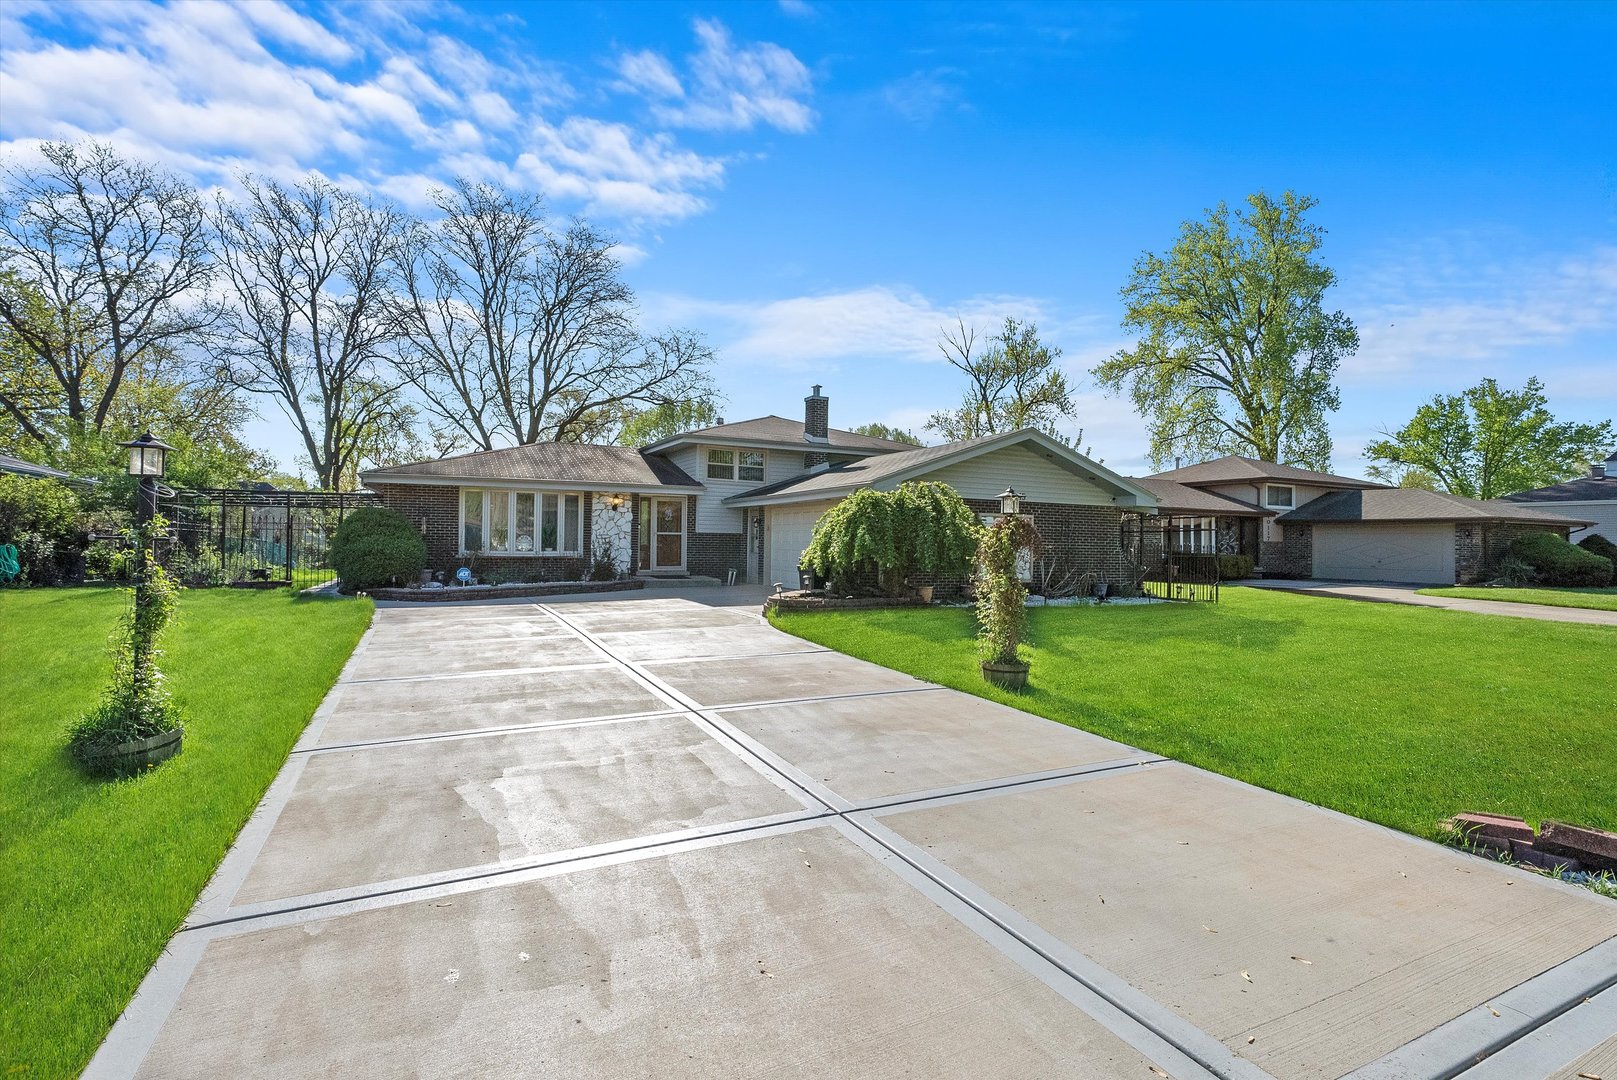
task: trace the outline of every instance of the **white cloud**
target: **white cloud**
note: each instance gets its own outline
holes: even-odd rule
[[[1344,383],[1418,380],[1469,385],[1490,373],[1485,364],[1523,348],[1561,345],[1583,334],[1617,328],[1617,247],[1601,246],[1575,257],[1549,262],[1520,259],[1507,267],[1464,262],[1434,243],[1435,252],[1398,261],[1378,273],[1369,286],[1370,302],[1347,307],[1359,326],[1362,342],[1356,355],[1342,365]]]
[[[925,71],[917,71],[886,84],[880,90],[881,99],[887,107],[908,122],[923,126],[930,123],[943,109],[960,106],[960,92],[955,82],[958,73],[949,68]]]
[[[688,59],[689,72],[683,82],[668,59],[649,50],[624,54],[617,59],[618,88],[645,96],[656,119],[665,125],[717,131],[750,129],[760,124],[795,133],[807,131],[814,123],[815,113],[805,100],[812,95],[812,79],[806,66],[790,51],[771,42],[737,46],[726,26],[715,19],[697,19],[693,24],[699,47]]]
[[[240,170],[288,179],[314,170],[424,208],[430,188],[462,175],[540,187],[560,212],[582,210],[620,228],[684,218],[707,209],[709,193],[723,184],[727,159],[691,150],[668,133],[638,130],[624,123],[566,112],[578,93],[556,74],[525,55],[495,57],[414,23],[414,9],[391,8],[359,20],[339,9],[327,13],[328,27],[276,0],[257,3],[7,5],[8,47],[0,58],[0,147],[25,153],[40,140],[97,138],[190,175],[200,184],[230,186]],[[760,122],[800,131],[812,116],[791,94],[808,91],[807,71],[787,52],[773,45],[736,46],[720,23],[698,23],[703,49],[692,60],[690,100],[670,67],[650,52],[621,60],[619,76],[672,107],[692,110],[681,125],[744,129]],[[51,40],[70,17],[82,38],[69,45]]]
[[[795,18],[814,18],[818,13],[816,8],[805,0],[778,0],[778,6],[782,13]]]

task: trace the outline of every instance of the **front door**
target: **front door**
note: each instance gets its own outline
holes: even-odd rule
[[[686,515],[687,507],[685,498],[657,498],[652,500],[652,530],[649,569],[660,572],[683,571],[685,566]]]

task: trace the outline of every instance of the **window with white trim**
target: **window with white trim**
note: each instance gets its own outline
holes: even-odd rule
[[[1276,508],[1292,508],[1295,500],[1294,487],[1287,485],[1275,485],[1271,484],[1265,486],[1265,506]]]
[[[761,451],[739,451],[737,465],[738,479],[751,482],[763,482],[765,478],[765,453]]]
[[[576,493],[551,493],[497,489],[463,488],[461,506],[461,553],[529,555],[573,555],[582,553],[583,497]]]
[[[731,450],[714,448],[707,451],[707,479],[730,480],[735,479],[735,452]]]
[[[1212,517],[1195,518],[1173,518],[1169,530],[1171,550],[1176,553],[1187,554],[1212,554],[1217,552],[1217,519]]]

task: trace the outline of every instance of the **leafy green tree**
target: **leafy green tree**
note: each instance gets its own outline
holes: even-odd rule
[[[1591,458],[1604,455],[1614,438],[1611,421],[1589,424],[1555,421],[1539,379],[1531,377],[1521,390],[1502,389],[1491,377],[1457,395],[1438,395],[1418,408],[1409,423],[1366,446],[1365,455],[1374,463],[1366,470],[1377,479],[1397,480],[1413,469],[1429,474],[1445,491],[1470,498],[1490,499],[1563,481],[1580,473]]]
[[[855,426],[851,431],[857,434],[899,442],[919,447],[925,445],[922,439],[912,431],[876,422]]]
[[[1316,257],[1326,232],[1305,219],[1318,200],[1287,191],[1278,202],[1261,192],[1246,198],[1247,208],[1233,213],[1222,202],[1202,220],[1185,222],[1167,255],[1142,254],[1121,292],[1127,307],[1123,327],[1141,334],[1139,341],[1097,366],[1092,374],[1110,394],[1125,391],[1149,425],[1149,457],[1158,468],[1176,456],[1206,458],[1235,453],[1313,469],[1328,469],[1332,450],[1327,415],[1341,406],[1334,380],[1341,359],[1356,351],[1360,338],[1351,320],[1341,312],[1326,312],[1323,297],[1337,276]]]
[[[623,420],[615,441],[624,446],[646,446],[679,433],[721,423],[718,400],[710,395],[675,401],[670,401],[631,413]]]
[[[1059,364],[1061,349],[1039,341],[1036,324],[1007,318],[1001,330],[978,349],[978,331],[959,320],[954,331],[946,331],[939,347],[949,364],[967,376],[967,386],[959,407],[934,413],[925,426],[950,442],[1034,427],[1058,438],[1057,423],[1077,415],[1066,374]]]
[[[936,482],[910,481],[889,492],[861,488],[837,504],[820,519],[802,556],[803,564],[828,577],[839,578],[874,573],[887,595],[902,595],[913,573],[935,578],[963,578],[969,572],[980,529],[976,516],[954,489]]]

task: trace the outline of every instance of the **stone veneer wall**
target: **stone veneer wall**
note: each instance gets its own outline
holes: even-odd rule
[[[636,558],[636,514],[634,509],[636,497],[627,493],[596,493],[591,500],[590,531],[593,541],[589,554],[592,560],[599,549],[610,556],[620,574],[633,572]],[[621,500],[621,505],[615,509],[610,503],[615,498]]]

